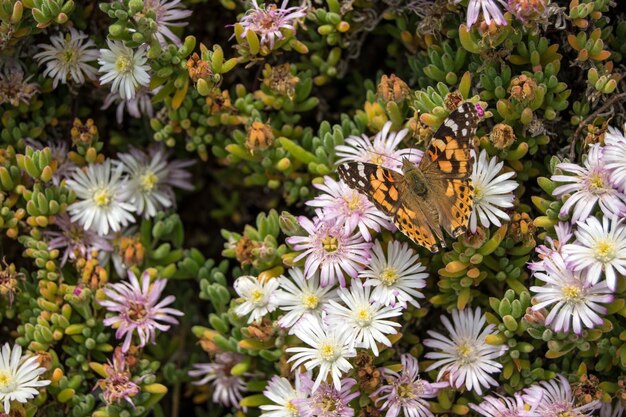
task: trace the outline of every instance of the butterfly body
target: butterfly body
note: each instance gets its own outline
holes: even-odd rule
[[[450,235],[455,238],[466,232],[472,205],[473,189],[470,179],[472,164],[470,151],[477,124],[482,114],[482,109],[470,103],[464,103],[448,117],[442,126],[438,129],[420,163],[416,165],[406,158],[402,162],[402,173],[374,164],[362,162],[352,162],[341,165],[338,169],[339,174],[346,184],[364,194],[372,201],[377,208],[394,218],[394,222],[399,229],[416,243],[434,252],[438,251],[438,242],[445,247],[445,241],[442,228]]]

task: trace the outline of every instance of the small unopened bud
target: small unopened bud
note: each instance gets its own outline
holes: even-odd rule
[[[410,95],[411,91],[408,85],[401,79],[393,74],[390,76],[384,75],[382,76],[377,88],[377,94],[385,103],[392,102],[401,103]]]
[[[274,136],[271,127],[268,125],[259,121],[254,121],[248,130],[246,138],[245,145],[248,149],[252,151],[257,150],[264,150],[270,147],[273,143]]]

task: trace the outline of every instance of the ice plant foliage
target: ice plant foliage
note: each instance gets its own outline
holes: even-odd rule
[[[166,279],[156,279],[152,284],[149,272],[145,271],[141,276],[141,282],[132,271],[128,273],[128,281],[112,284],[103,290],[108,299],[99,302],[113,315],[104,320],[104,324],[116,329],[116,338],[123,339],[122,351],[126,352],[130,349],[132,340],[135,333],[139,338],[139,347],[143,347],[149,343],[155,343],[156,331],[167,331],[171,326],[179,323],[173,316],[184,316],[183,312],[168,306],[175,301],[175,297],[171,295],[159,300],[167,283]]]

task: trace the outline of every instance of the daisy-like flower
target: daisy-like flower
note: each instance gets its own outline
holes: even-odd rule
[[[186,10],[180,0],[144,0],[144,6],[143,13],[150,16],[153,12],[157,31],[155,35],[162,46],[167,46],[167,40],[171,41],[177,46],[181,46],[181,39],[168,28],[173,27],[182,27],[187,25],[187,22],[182,21],[192,15],[192,11]]]
[[[393,240],[388,243],[386,256],[380,243],[376,241],[373,248],[373,256],[366,268],[359,273],[359,278],[366,278],[364,285],[374,287],[371,298],[384,305],[393,306],[397,303],[405,307],[408,302],[419,308],[417,299],[425,296],[418,290],[425,287],[428,274],[426,268],[422,266],[415,251],[410,248],[408,244]]]
[[[141,390],[139,386],[132,380],[132,376],[124,354],[118,346],[115,351],[112,364],[110,361],[104,366],[104,370],[107,376],[97,382],[97,387],[103,391],[103,396],[106,403],[111,404],[118,403],[123,400],[135,407],[132,398],[138,394]]]
[[[392,122],[387,122],[379,133],[371,140],[365,135],[359,136],[351,136],[346,139],[344,145],[340,145],[335,148],[336,154],[340,159],[335,163],[338,165],[347,162],[364,162],[371,163],[401,172],[403,159],[407,158],[413,163],[417,164],[422,158],[423,152],[412,148],[406,149],[397,149],[408,133],[408,129],[403,129],[397,132],[390,132]]]
[[[450,384],[458,389],[464,385],[466,389],[482,395],[482,388],[499,385],[489,374],[501,371],[502,365],[494,360],[504,354],[508,350],[506,346],[492,346],[485,342],[486,337],[495,333],[495,325],[490,324],[485,327],[486,319],[479,308],[472,312],[469,308],[461,311],[455,309],[452,313],[452,322],[443,315],[441,319],[443,324],[450,336],[445,336],[438,332],[432,331],[426,332],[433,338],[424,340],[424,345],[440,351],[426,353],[427,358],[437,360],[425,370],[428,371],[439,368],[438,380],[448,373]]]
[[[213,389],[212,401],[225,407],[230,407],[241,408],[240,402],[243,397],[242,393],[246,391],[246,384],[244,379],[240,376],[231,375],[232,368],[243,359],[243,356],[237,353],[230,352],[216,353],[215,363],[194,364],[193,369],[189,371],[189,375],[194,378],[202,377],[198,380],[193,382],[194,385],[205,385],[210,382]]]
[[[304,274],[308,279],[320,270],[321,286],[324,287],[335,284],[338,280],[343,288],[346,284],[344,272],[353,278],[357,277],[358,273],[369,261],[372,244],[364,241],[360,234],[350,233],[345,226],[334,219],[328,220],[317,217],[312,221],[302,215],[298,219],[299,223],[309,235],[305,236],[294,236],[287,238],[286,242],[294,247],[295,251],[304,251],[294,259],[295,263],[306,257]]]
[[[39,378],[47,369],[40,367],[37,356],[22,356],[22,348],[18,345],[14,345],[12,349],[8,343],[5,343],[0,352],[0,401],[3,407],[2,414],[9,415],[12,400],[24,404],[39,394],[38,388],[49,385],[50,381]]]
[[[152,102],[152,97],[160,88],[150,91],[147,87],[143,87],[138,88],[134,97],[126,100],[122,98],[119,92],[114,91],[110,92],[104,100],[101,109],[106,110],[112,105],[116,104],[116,122],[121,125],[124,119],[124,114],[127,113],[134,118],[141,118],[142,116],[146,116],[150,118],[154,118],[154,108]]]
[[[280,284],[279,279],[270,279],[264,282],[259,281],[256,277],[250,276],[241,276],[235,281],[233,286],[237,294],[243,299],[243,303],[236,307],[235,312],[238,315],[243,317],[249,314],[248,323],[251,323],[263,317],[277,308],[276,297],[277,290]]]
[[[613,296],[605,281],[596,284],[592,284],[578,272],[570,270],[562,256],[555,253],[552,257],[544,260],[546,271],[536,273],[535,277],[546,284],[542,286],[533,286],[529,289],[538,295],[535,296],[536,303],[532,309],[536,311],[554,304],[544,323],[557,332],[568,332],[571,326],[575,334],[581,334],[583,328],[592,328],[603,323],[601,315],[606,314],[606,308],[600,305],[612,302]]]
[[[46,69],[43,75],[53,79],[53,88],[56,88],[59,83],[66,84],[69,76],[78,85],[83,85],[86,79],[94,80],[98,74],[96,68],[89,64],[95,62],[99,57],[99,52],[95,47],[95,43],[84,33],[73,28],[70,28],[70,32],[64,35],[60,33],[50,37],[51,44],[39,44],[38,47],[43,51],[33,55],[40,65],[46,64]]]
[[[330,325],[339,327],[343,325],[347,327],[352,343],[359,348],[371,349],[376,357],[379,353],[377,343],[390,347],[391,343],[386,335],[398,333],[396,328],[402,326],[398,323],[388,319],[402,315],[401,306],[392,307],[377,303],[374,298],[370,297],[371,287],[364,287],[360,280],[353,280],[350,288],[339,288],[338,294],[344,306],[333,300],[330,301],[327,318]]]
[[[483,227],[487,228],[492,224],[497,226],[501,226],[500,219],[509,221],[509,216],[501,208],[512,208],[514,197],[512,191],[518,187],[518,182],[509,179],[516,174],[510,171],[499,175],[504,164],[503,162],[498,162],[496,157],[489,158],[486,151],[482,150],[478,158],[474,157],[473,170],[470,178],[474,189],[474,194],[472,211],[469,222],[470,230],[475,234],[479,222]]]
[[[610,180],[610,173],[604,160],[602,147],[597,143],[590,147],[588,155],[582,167],[572,163],[561,163],[556,166],[563,171],[574,175],[553,175],[551,178],[554,182],[567,183],[554,189],[553,194],[560,198],[570,193],[570,196],[560,209],[560,216],[566,216],[573,207],[572,219],[573,223],[584,220],[589,216],[597,203],[605,216],[614,217],[626,212],[626,196],[614,188]]]
[[[617,286],[616,272],[622,275],[626,275],[626,227],[616,218],[610,220],[606,217],[602,217],[602,224],[596,217],[590,217],[584,222],[579,222],[575,234],[577,239],[574,243],[566,245],[563,250],[567,256],[567,261],[572,264],[574,271],[586,270],[586,279],[592,284],[598,283],[603,271],[609,288],[614,292]]]
[[[244,29],[240,38],[244,39],[249,31],[254,32],[260,39],[260,44],[272,50],[276,41],[280,41],[284,39],[283,29],[295,32],[297,21],[306,16],[306,7],[286,7],[289,0],[284,0],[280,7],[274,4],[258,6],[257,0],[252,0],[252,8],[248,10],[239,22]]]
[[[262,405],[259,407],[263,412],[260,417],[295,417],[299,416],[297,404],[298,400],[306,399],[308,395],[305,390],[300,388],[301,374],[296,374],[296,387],[294,388],[286,378],[277,376],[272,377],[263,393],[265,396],[275,404],[269,405]]]
[[[386,417],[397,417],[402,410],[404,417],[432,417],[427,399],[433,398],[437,396],[439,390],[448,386],[446,382],[432,384],[419,378],[419,368],[417,359],[407,353],[401,356],[402,371],[399,373],[387,368],[383,368],[383,375],[387,383],[374,392],[371,397],[376,399],[376,404],[383,402],[379,407],[380,410],[387,410]]]
[[[489,396],[484,397],[482,402],[479,404],[469,404],[470,408],[475,411],[481,416],[486,417],[524,417],[528,415],[528,412],[525,408],[524,400],[520,394],[515,393],[514,397],[507,397],[499,395]],[[531,412],[533,411],[537,404],[531,403]]]
[[[295,335],[310,347],[289,347],[286,352],[295,353],[287,362],[293,362],[292,371],[304,364],[308,371],[319,367],[318,375],[310,391],[314,392],[330,373],[335,387],[341,390],[341,374],[353,368],[349,361],[346,359],[357,355],[351,343],[349,330],[344,326],[336,326],[330,327],[322,322],[319,318],[307,314],[295,327]]]
[[[321,314],[326,308],[330,300],[336,298],[336,292],[332,286],[322,287],[320,285],[319,275],[316,272],[310,279],[306,280],[301,269],[297,268],[291,268],[289,272],[291,279],[284,276],[279,277],[278,281],[280,290],[275,293],[275,301],[279,309],[288,312],[277,322],[281,327],[293,330],[292,328],[304,315],[311,314],[321,318]]]
[[[110,231],[117,232],[123,227],[135,221],[132,213],[135,209],[132,204],[128,203],[131,197],[130,190],[127,186],[127,180],[123,175],[124,166],[107,158],[103,164],[89,164],[86,169],[77,169],[67,182],[67,186],[76,193],[79,200],[67,207],[73,221],[77,221],[87,230],[93,230],[102,236],[107,235]]]
[[[605,145],[603,152],[605,166],[610,172],[610,179],[613,185],[624,193],[626,193],[626,136],[624,132],[610,126],[605,135]]]
[[[569,383],[563,375],[559,375],[548,381],[542,381],[524,390],[523,399],[525,403],[536,405],[534,411],[526,413],[530,417],[552,417],[571,416],[582,417],[591,416],[593,411],[597,409],[601,406],[601,402],[596,400],[581,406],[576,407],[576,400]]]
[[[297,407],[298,417],[353,417],[355,413],[353,408],[349,406],[349,402],[360,395],[359,391],[351,393],[352,386],[356,385],[356,380],[349,378],[341,380],[341,388],[338,388],[326,382],[322,383],[317,390],[314,391],[309,398],[295,400],[294,403]],[[311,390],[313,385],[313,381],[305,376],[303,379],[303,385],[305,389]]]
[[[19,65],[6,65],[0,72],[0,105],[7,103],[17,108],[22,103],[28,104],[33,96],[40,91],[36,83],[29,83],[29,81],[33,76],[31,75],[25,78],[24,73]]]
[[[133,335],[137,334],[140,340],[139,347],[144,347],[148,342],[155,343],[156,330],[167,331],[172,324],[179,324],[173,316],[183,316],[184,313],[176,309],[166,307],[175,301],[175,297],[170,295],[159,301],[161,295],[167,283],[167,279],[157,279],[151,285],[149,272],[145,271],[142,275],[141,284],[132,271],[128,271],[129,282],[120,282],[109,285],[103,290],[108,299],[98,302],[114,315],[105,319],[103,323],[116,329],[116,339],[123,339],[122,352],[127,352],[130,347]]]
[[[78,258],[91,258],[92,252],[113,252],[113,247],[107,237],[101,236],[90,230],[86,230],[79,225],[71,221],[68,213],[61,213],[55,217],[55,225],[60,229],[57,231],[48,230],[44,231],[44,235],[49,239],[48,244],[48,249],[65,249],[61,259],[61,265],[64,265],[68,259],[75,260]]]
[[[468,9],[466,19],[466,28],[468,32],[474,24],[478,21],[478,18],[482,9],[483,18],[487,24],[490,24],[492,20],[499,26],[504,26],[508,24],[502,13],[498,4],[506,7],[504,0],[469,0]],[[461,0],[456,0],[455,3],[459,3]]]
[[[125,100],[134,98],[137,90],[139,86],[148,86],[150,81],[150,76],[148,72],[151,68],[147,63],[147,58],[145,52],[146,48],[142,46],[135,50],[126,46],[120,41],[113,41],[107,40],[108,49],[100,49],[100,57],[98,60],[100,67],[99,72],[105,74],[100,77],[100,83],[105,84],[112,83],[112,91],[120,94],[121,98]]]
[[[390,218],[379,210],[370,202],[366,196],[349,187],[342,181],[336,181],[330,177],[326,176],[323,184],[315,184],[313,185],[324,193],[309,201],[306,204],[313,207],[321,208],[324,219],[337,219],[337,223],[341,224],[345,224],[347,229],[351,231],[357,228],[366,241],[371,241],[372,239],[369,229],[372,229],[378,232],[383,228],[389,230],[394,230],[395,228]]]
[[[118,154],[118,158],[122,161],[129,176],[128,187],[131,193],[130,203],[134,205],[137,214],[142,215],[146,218],[151,218],[164,209],[172,206],[176,200],[172,186],[187,190],[192,190],[194,186],[190,183],[191,174],[183,169],[195,163],[191,161],[167,161],[169,155],[162,146],[154,146],[146,153],[136,148],[132,148],[129,153]]]

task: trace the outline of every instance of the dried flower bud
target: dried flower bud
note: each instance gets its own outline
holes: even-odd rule
[[[211,77],[213,74],[210,66],[208,62],[202,59],[198,54],[194,52],[190,58],[186,61],[186,66],[189,76],[194,83],[201,79],[205,79]]]
[[[216,88],[211,90],[210,94],[206,98],[206,103],[209,107],[209,113],[218,113],[222,111],[230,111],[235,109],[233,108],[228,90],[222,91]]]
[[[604,394],[603,390],[599,386],[599,379],[594,375],[590,375],[584,374],[580,376],[580,377],[578,382],[572,384],[573,391],[576,398],[579,404],[588,404],[596,400],[601,400]]]
[[[533,309],[531,306],[526,309],[525,315],[523,316],[523,320],[529,323],[539,325],[544,325],[546,316],[548,311],[544,309],[538,311]]]
[[[376,390],[382,381],[382,374],[374,364],[373,357],[365,351],[360,351],[355,358],[355,368],[357,369],[356,376],[361,391],[370,393]]]
[[[245,236],[243,236],[237,241],[235,248],[235,255],[238,262],[243,266],[252,264],[255,258],[253,252],[253,250],[259,247],[259,244]]]
[[[508,0],[508,8],[515,16],[518,20],[524,23],[528,23],[541,18],[546,9],[547,0]]]
[[[246,138],[245,145],[248,149],[252,151],[259,150],[264,150],[270,147],[273,143],[274,136],[271,127],[268,125],[259,121],[254,121],[250,127],[249,127]]]
[[[464,101],[464,99],[462,95],[458,92],[454,92],[447,94],[445,98],[444,99],[444,105],[447,111],[451,112],[457,109]]]
[[[420,120],[420,116],[419,111],[415,111],[413,116],[407,121],[406,127],[410,133],[410,139],[412,143],[411,146],[414,146],[415,141],[417,145],[424,143],[428,143],[432,137],[434,132],[431,127],[425,124]]]
[[[376,407],[369,405],[366,406],[361,408],[359,412],[358,417],[382,417],[383,413]]]
[[[272,320],[265,318],[259,323],[256,323],[247,327],[247,331],[251,338],[256,339],[262,342],[268,341],[274,334],[276,329],[273,324]]]
[[[515,142],[516,138],[513,128],[507,124],[500,123],[495,125],[489,136],[490,140],[496,148],[502,150],[507,148]]]
[[[404,101],[411,93],[409,86],[401,79],[393,74],[387,78],[386,74],[382,76],[377,88],[377,96],[382,99],[385,103],[392,102],[400,103]]]
[[[478,226],[475,233],[470,232],[472,231],[467,231],[463,236],[463,244],[468,247],[476,249],[480,248],[487,240],[487,236],[484,228]]]
[[[511,222],[508,230],[508,234],[516,243],[523,242],[525,246],[536,243],[534,238],[536,231],[536,227],[533,222],[533,221],[527,213],[516,213],[511,216]]]
[[[76,145],[84,145],[89,146],[98,139],[98,130],[94,123],[93,119],[89,119],[84,123],[79,119],[75,117],[72,127],[70,131],[72,142]]]
[[[0,296],[4,297],[8,297],[10,306],[12,304],[14,299],[14,295],[17,288],[18,280],[24,278],[23,274],[17,272],[14,263],[9,264],[3,259],[4,268],[0,269]]]
[[[526,103],[533,100],[538,86],[535,80],[528,76],[524,74],[518,76],[513,78],[510,83],[509,90],[510,95],[511,99],[515,100],[519,102]]]
[[[286,96],[291,99],[295,96],[295,88],[301,80],[298,77],[292,74],[291,65],[287,63],[273,67],[266,65],[264,72],[264,77],[263,84],[278,95]]]
[[[145,249],[138,236],[123,236],[116,242],[116,246],[124,264],[128,267],[143,264],[145,253]]]

